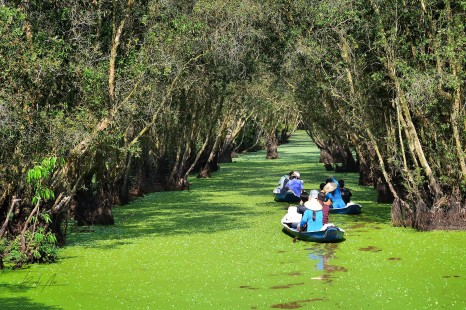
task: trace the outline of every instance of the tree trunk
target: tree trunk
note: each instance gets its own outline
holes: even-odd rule
[[[359,171],[359,185],[367,186],[369,185],[373,185],[374,183],[372,171],[372,163],[367,160],[366,156],[358,155]]]
[[[400,106],[401,113],[403,117],[406,127],[404,128],[406,137],[410,143],[408,143],[414,156],[419,160],[420,165],[428,179],[430,190],[433,195],[435,201],[439,199],[442,194],[440,188],[424,153],[415,125],[412,120],[411,113],[407,104],[405,96],[396,73],[397,71],[397,67],[395,59],[392,59],[395,54],[393,50],[390,46],[387,40],[385,31],[381,21],[379,19],[379,25],[384,49],[386,54],[384,66],[390,79],[394,84],[397,98],[395,104]],[[371,4],[376,14],[380,16],[379,8],[375,1],[371,0]]]
[[[375,187],[377,192],[377,202],[380,203],[393,203],[394,199],[393,195],[390,191],[389,187],[382,177],[378,177],[375,183]]]
[[[112,25],[113,29],[113,38],[112,43],[109,60],[109,78],[108,82],[109,88],[109,99],[110,107],[113,107],[115,103],[115,93],[114,95],[115,87],[114,83],[115,81],[115,69],[117,54],[118,47],[120,43],[120,40],[126,20],[129,15],[134,0],[128,0],[126,6],[125,11],[123,17],[117,28],[115,20],[116,16],[116,12],[114,9],[113,16],[114,20]]]
[[[376,141],[372,133],[369,128],[366,128],[366,132],[368,135],[371,145],[376,153],[379,165],[379,168],[391,193],[393,196],[395,201],[399,201],[401,206],[403,206],[404,210],[403,210],[409,219],[413,219],[413,212],[411,208],[407,204],[403,203],[399,196],[398,195],[391,181],[391,179],[389,175],[386,170],[384,160],[380,152],[376,143]]]
[[[232,155],[234,148],[234,144],[231,142],[225,142],[219,151],[218,154],[218,163],[231,163],[232,161]]]
[[[266,148],[267,152],[266,159],[277,159],[278,157],[278,141],[276,136],[274,132],[273,134],[267,136],[266,139]]]

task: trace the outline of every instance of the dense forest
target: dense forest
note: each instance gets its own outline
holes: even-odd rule
[[[189,189],[188,176],[208,177],[237,152],[266,149],[268,159],[278,158],[277,148],[297,128],[305,129],[321,151],[321,162],[330,170],[359,172],[361,184],[377,187],[380,202],[392,203],[392,224],[420,229],[464,229],[466,218],[466,108],[465,103],[466,1],[398,0],[343,1],[331,0],[207,0],[104,0],[82,1],[34,0],[0,2],[0,226],[0,268],[5,260],[20,265],[26,262],[54,260],[57,245],[66,243],[66,227],[71,220],[80,225],[113,224],[112,207],[148,192]]]

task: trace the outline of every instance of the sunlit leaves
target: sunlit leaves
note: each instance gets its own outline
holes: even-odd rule
[[[26,179],[27,183],[31,184],[34,188],[34,195],[31,202],[34,206],[40,199],[46,201],[55,197],[53,190],[47,187],[46,183],[50,177],[51,173],[56,169],[56,167],[63,164],[65,160],[55,157],[50,157],[42,160],[41,164],[36,166],[28,171]]]

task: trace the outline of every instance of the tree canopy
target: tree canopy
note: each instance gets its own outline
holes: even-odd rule
[[[209,1],[104,0],[84,1],[6,1],[0,6],[0,126],[0,208],[2,251],[10,251],[17,241],[23,260],[40,260],[46,257],[32,241],[35,235],[50,236],[50,243],[65,243],[66,222],[71,217],[81,224],[113,224],[111,207],[144,193],[156,190],[176,190],[189,188],[188,176],[194,173],[206,178],[235,152],[265,147],[269,159],[277,158],[277,145],[299,126],[306,129],[323,154],[323,161],[330,170],[337,162],[347,169],[360,172],[361,183],[373,184],[393,202],[392,224],[425,229],[463,227],[465,218],[466,164],[464,144],[466,138],[465,75],[465,1],[334,1],[288,1],[223,0]]]

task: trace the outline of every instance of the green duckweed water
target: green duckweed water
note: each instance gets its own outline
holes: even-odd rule
[[[190,179],[193,184],[190,191],[153,193],[126,205],[114,209],[116,225],[109,227],[73,228],[67,246],[60,250],[59,262],[48,265],[34,265],[22,270],[0,272],[0,309],[298,309],[466,309],[466,232],[451,232],[437,231],[422,233],[407,229],[390,227],[390,205],[376,204],[373,188],[357,186],[358,174],[334,174],[338,178],[344,178],[353,195],[353,200],[363,205],[363,214],[355,216],[331,215],[330,221],[346,230],[345,241],[335,244],[320,244],[299,241],[293,244],[292,238],[282,232],[280,222],[287,204],[274,202],[271,193],[280,176],[291,170],[300,170],[306,190],[315,189],[329,175],[318,161],[318,149],[311,145],[302,131],[293,136],[290,144],[279,147],[280,160],[265,160],[265,152],[242,155],[230,164],[222,164],[221,170],[211,179]]]

